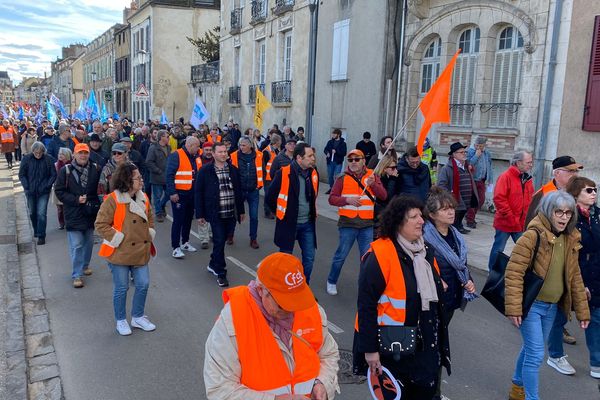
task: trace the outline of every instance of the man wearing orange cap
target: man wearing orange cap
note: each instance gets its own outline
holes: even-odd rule
[[[274,253],[262,260],[258,268],[257,279],[246,285],[224,290],[223,297],[225,305],[206,342],[204,369],[204,377],[207,399],[212,400],[299,400],[309,398],[319,400],[333,399],[339,388],[337,378],[339,354],[337,345],[327,328],[327,318],[324,311],[316,302],[303,273],[303,266],[297,258],[287,253]]]
[[[95,219],[99,209],[100,203],[97,191],[100,174],[100,169],[98,165],[89,161],[90,150],[87,144],[81,143],[74,146],[74,159],[71,164],[67,164],[59,171],[55,186],[55,193],[58,199],[63,203],[66,229],[72,267],[73,287],[80,288],[84,287],[83,275],[88,276],[92,274],[92,270],[89,266],[91,258],[94,240],[93,236]]]

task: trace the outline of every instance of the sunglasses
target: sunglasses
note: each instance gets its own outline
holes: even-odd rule
[[[598,190],[595,186],[594,188],[588,187],[589,188],[585,188],[586,193],[590,194],[595,193],[599,192],[598,191]]]
[[[113,150],[112,155],[121,155],[124,153],[120,152],[114,151]]]
[[[348,158],[347,161],[350,162],[358,162],[362,160],[364,158]]]

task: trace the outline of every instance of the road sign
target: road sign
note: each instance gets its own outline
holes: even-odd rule
[[[138,101],[142,101],[149,100],[150,95],[144,84],[140,84],[137,91],[134,94],[134,100]]]
[[[113,95],[111,90],[106,90],[104,94],[104,100],[107,101],[112,101],[112,99]]]

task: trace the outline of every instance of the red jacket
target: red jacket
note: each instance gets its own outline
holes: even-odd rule
[[[496,210],[493,225],[495,229],[505,232],[524,232],[526,215],[532,199],[533,191],[533,184],[530,176],[523,184],[521,177],[521,173],[516,166],[510,166],[508,170],[501,174],[498,179],[495,186],[493,199]]]

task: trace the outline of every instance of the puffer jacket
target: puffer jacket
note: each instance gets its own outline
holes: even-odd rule
[[[533,196],[533,184],[531,176],[522,174],[517,167],[513,165],[506,171],[499,176],[495,186],[493,199],[496,210],[493,224],[494,228],[503,232],[520,232],[524,231],[527,212]]]
[[[528,226],[527,230],[516,243],[507,266],[505,276],[505,315],[510,316],[522,316],[523,282],[523,277],[530,264],[537,238],[535,230],[539,231],[540,237],[539,249],[534,264],[534,272],[541,277],[545,277],[551,261],[556,236],[551,230],[551,224],[546,217],[538,213]],[[575,229],[569,233],[564,233],[566,246],[565,255],[565,290],[558,304],[565,314],[570,318],[573,308],[579,321],[590,320],[590,314],[584,286],[579,265],[579,252],[582,247],[580,243],[581,235],[579,231]]]
[[[57,173],[54,164],[55,160],[49,155],[45,153],[39,160],[32,154],[27,154],[22,159],[19,170],[19,178],[26,195],[38,196],[46,194],[49,194],[57,177]]]

